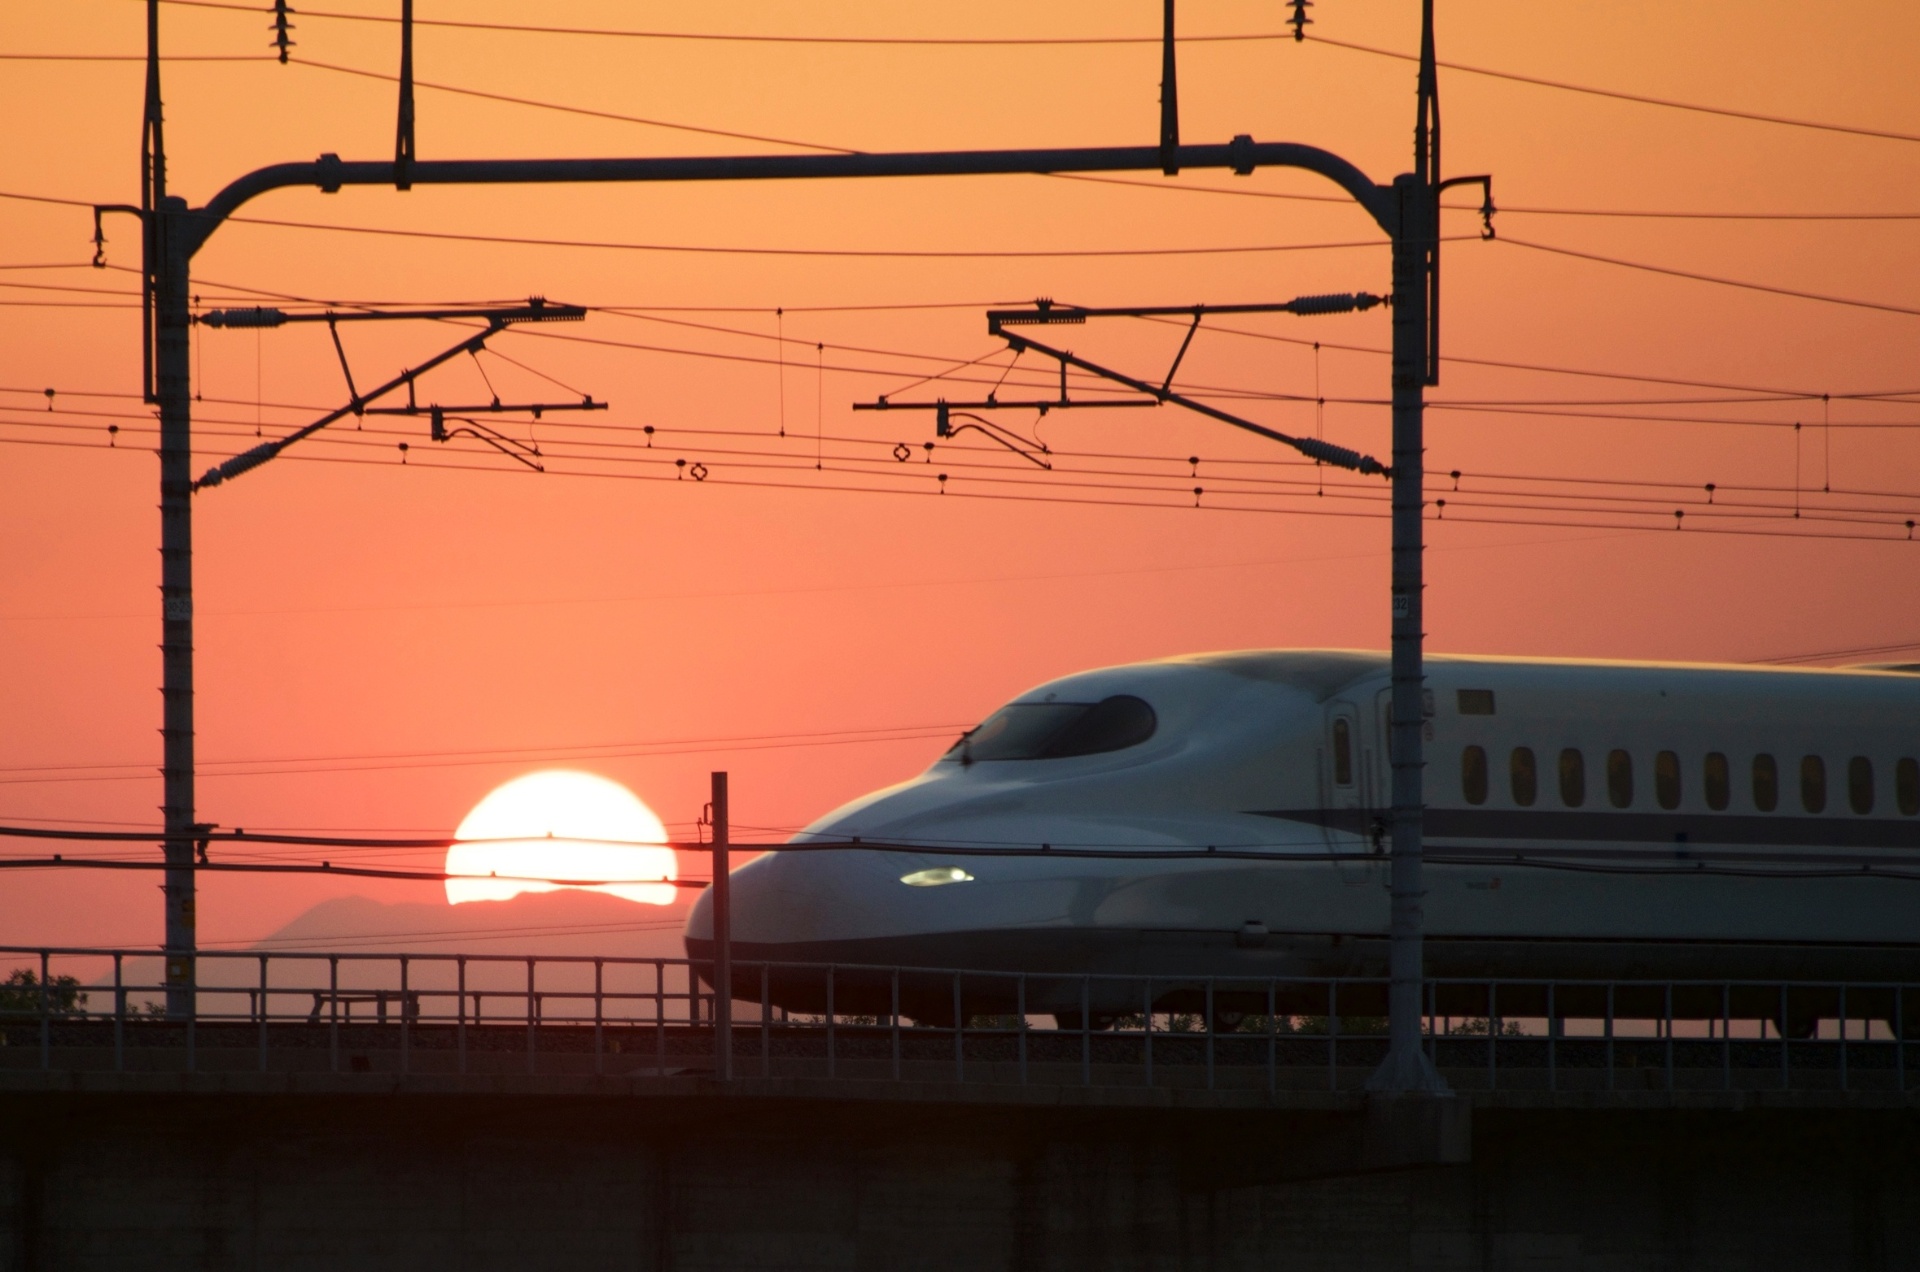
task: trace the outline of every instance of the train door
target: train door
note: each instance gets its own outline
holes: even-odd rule
[[[1369,827],[1373,821],[1373,753],[1365,716],[1353,702],[1335,701],[1327,706],[1327,739],[1321,752],[1327,758],[1321,767],[1321,823],[1341,883],[1356,889],[1376,881],[1377,864],[1369,852]]]
[[[1335,700],[1326,710],[1321,823],[1329,850],[1352,858],[1339,862],[1342,878],[1351,883],[1364,883],[1364,868],[1358,859],[1366,852],[1369,814],[1368,782],[1371,754],[1363,734],[1361,713],[1354,704]]]

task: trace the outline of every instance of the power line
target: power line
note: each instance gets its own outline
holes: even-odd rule
[[[630,123],[668,130],[833,153],[857,153],[844,148],[753,133],[688,124],[525,98],[507,94],[415,79],[414,86],[455,95],[617,122]],[[302,58],[292,63],[341,74],[387,82],[397,82],[396,76]]]
[[[229,221],[248,225],[314,231],[459,242],[624,251],[789,257],[905,259],[1028,259],[1174,257],[1249,254],[1387,247],[1386,239],[1303,244],[1267,244],[1199,247],[964,250],[784,248],[729,245],[666,244],[541,238],[329,224],[234,215]],[[1479,241],[1479,235],[1446,236],[1443,241]]]
[[[765,750],[911,742],[950,739],[958,725],[930,732],[793,741],[738,742],[698,746],[658,747],[646,749],[596,751],[590,754],[569,752],[552,758],[559,762],[592,760],[645,759],[707,754],[734,754]],[[393,771],[507,765],[517,766],[542,759],[542,752],[527,755],[461,759],[382,760],[377,762],[239,767],[203,763],[198,772],[202,779]],[[35,785],[152,780],[159,771],[147,764],[148,772],[127,774],[58,774],[49,776],[0,778],[0,785]]]
[[[1703,211],[1579,208],[1500,203],[1497,215],[1538,215],[1542,216],[1781,222],[1920,221],[1920,212],[1795,212]],[[1051,175],[1054,179],[1090,182],[1159,192],[1352,205],[1347,196],[1229,188],[1165,181],[1151,182],[1121,177],[1064,173]],[[1442,211],[1481,214],[1480,204],[1445,204]]]
[[[483,748],[445,751],[414,751],[198,760],[202,767],[328,763],[351,761],[488,757],[519,760],[534,759],[596,758],[583,753],[734,743],[773,742],[803,743],[879,735],[940,733],[968,726],[940,723],[895,726],[880,726],[781,733],[568,744],[546,747]],[[56,764],[0,767],[0,774],[10,774],[152,767],[149,761],[131,761],[118,763]]]
[[[1563,511],[1570,500],[1575,509],[1594,503],[1620,505],[1618,511],[1658,519],[1664,525],[1675,492],[1690,492],[1693,502],[1676,513],[1676,517],[1748,517],[1753,514],[1784,518],[1792,507],[1785,501],[1756,501],[1740,496],[1783,496],[1789,492],[1787,486],[1754,486],[1750,484],[1703,484],[1634,478],[1576,478],[1506,473],[1455,473],[1448,475],[1437,473],[1431,490],[1438,514],[1443,516],[1451,502],[1456,515],[1467,495],[1467,505],[1489,509],[1529,509],[1533,511]],[[1172,484],[1115,484],[1106,480],[1073,480],[1073,478],[1112,477],[1158,478],[1158,482],[1172,482],[1166,472],[1134,469],[1084,469],[1080,471],[1059,471],[1051,478],[1027,478],[1022,469],[1014,469],[1014,479],[1001,467],[956,459],[943,459],[940,466],[949,471],[970,471],[989,484],[1145,492],[1173,490]],[[1858,521],[1864,525],[1892,526],[1919,496],[1905,492],[1881,492],[1877,490],[1825,492],[1823,503],[1800,511],[1807,521]],[[725,458],[733,469],[791,471],[804,466],[790,453],[695,446],[691,452],[668,450],[658,453],[634,444],[575,442],[576,446],[609,446],[636,453],[625,463],[652,463],[664,468],[670,455],[696,454],[707,464]],[[1319,483],[1300,478],[1248,478],[1225,475],[1209,478],[1213,495],[1254,494],[1299,498]],[[1499,491],[1458,484],[1461,480],[1502,482],[1524,486],[1578,486],[1578,491],[1551,497],[1556,503],[1541,503],[1538,492],[1516,492],[1503,497]],[[841,467],[850,460],[837,454],[834,471],[869,477],[899,475],[894,459],[852,457],[853,468]],[[1375,492],[1369,488],[1336,488],[1331,498],[1375,500]],[[549,443],[548,459],[584,459],[595,462],[593,455],[573,455]],[[1899,502],[1899,507],[1842,503],[1838,500],[1883,500]],[[878,450],[887,446],[882,438],[858,438],[859,443]],[[377,443],[343,438],[337,444],[385,446]],[[1164,467],[1180,467],[1173,457],[1157,457]],[[1151,455],[1123,455],[1123,459],[1157,459]],[[911,469],[909,480],[921,480],[919,469]],[[1056,452],[1058,462],[1074,456]],[[1587,491],[1591,487],[1625,494]],[[775,463],[753,463],[753,459],[769,459]],[[1452,476],[1452,489],[1441,485]],[[406,436],[386,429],[386,436]],[[1534,501],[1515,501],[1514,495]],[[1220,461],[1209,461],[1216,468]]]
[[[70,54],[48,53],[0,53],[0,61],[63,63],[73,62],[128,63],[146,63],[146,54]],[[269,54],[217,55],[169,54],[160,59],[166,63],[270,62],[274,59]]]
[[[498,23],[445,19],[414,18],[415,26],[503,33],[721,43],[909,47],[1043,47],[1160,45],[1161,36],[967,37],[812,36],[570,27],[551,25]],[[1198,44],[1283,41],[1293,39],[1290,33],[1253,32],[1178,36],[1178,42]],[[308,9],[298,9],[300,18],[396,24],[398,17]],[[258,13],[257,7],[214,0],[162,0],[178,6]]]
[[[198,862],[191,865],[153,861],[55,855],[47,858],[0,858],[0,870],[84,869],[145,871],[190,869],[197,873],[312,874],[395,881],[444,882],[461,879],[485,879],[506,882],[559,884],[563,886],[588,888],[618,885],[661,885],[691,889],[707,887],[705,879],[643,879],[575,880],[523,875],[466,875],[419,869],[400,869],[365,866],[244,861]],[[12,828],[0,827],[0,835],[10,834]],[[41,832],[38,837],[54,837],[54,832]]]
[[[1374,508],[1342,509],[1329,503],[1356,497],[1334,490],[1320,497],[1305,489],[1285,497],[1299,500],[1299,506],[1274,506],[1192,495],[1183,483],[1149,486],[1122,483],[1075,481],[1052,476],[1037,480],[1011,469],[1004,476],[933,483],[925,466],[911,465],[911,485],[872,485],[872,478],[894,470],[851,470],[828,464],[824,482],[812,464],[792,455],[773,470],[802,480],[778,480],[770,476],[741,476],[715,469],[693,483],[739,489],[906,495],[1099,507],[1319,516],[1374,517]],[[1902,520],[1895,514],[1857,516],[1806,509],[1797,518],[1789,505],[1757,512],[1698,505],[1677,510],[1677,516],[1642,499],[1636,508],[1601,511],[1612,520],[1596,521],[1579,507],[1491,500],[1470,493],[1436,504],[1433,520],[1469,524],[1534,526],[1597,531],[1678,529],[1684,517],[1686,530],[1699,534],[1889,542],[1910,541],[1915,519]],[[685,483],[683,471],[649,473],[630,470],[568,469],[549,462],[546,475]],[[507,471],[490,465],[413,459],[412,467],[482,473]],[[396,467],[395,461],[309,453],[304,461]],[[382,445],[371,438],[357,441],[350,435],[332,440],[336,446],[364,449]],[[730,469],[767,470],[767,464],[733,463]],[[1378,492],[1357,497],[1375,506],[1384,498]],[[0,439],[9,444],[64,445],[60,443]],[[666,469],[665,455],[650,463]],[[540,475],[514,468],[513,475]]]
[[[1920,142],[1919,135],[1746,111],[1667,99],[1447,61],[1437,61],[1436,66],[1465,73],[1575,93],[1689,112],[1791,127],[1905,142]],[[1419,56],[1310,34],[1312,41],[1335,47],[1403,61],[1418,62]]]
[[[597,119],[829,153],[860,153],[852,148],[819,142],[689,124],[416,79],[415,86],[450,94]],[[1819,213],[1703,212],[1619,209],[1563,208],[1522,205],[1502,205],[1500,213],[1572,217],[1622,217],[1629,218],[1771,221],[1920,221],[1920,212]],[[1168,182],[1149,182],[1121,177],[1088,174],[1044,173],[1045,179],[1075,181],[1157,191],[1352,205],[1345,195],[1236,189]],[[305,59],[295,64],[387,83],[397,82],[397,75]],[[1451,205],[1445,210],[1481,214],[1479,205]]]
[[[463,20],[415,18],[416,26],[521,34],[534,34],[722,43],[894,47],[1050,47],[1147,45],[1160,43],[1161,36],[904,37],[900,36],[819,36],[566,27],[553,25],[492,23]],[[1435,64],[1449,70],[1528,85],[1682,111],[1777,125],[1897,141],[1920,142],[1920,135],[1707,105],[1442,60]],[[1191,44],[1281,42],[1297,38],[1290,32],[1243,32],[1177,36],[1177,42]],[[1402,61],[1417,62],[1419,56],[1314,34],[1308,37],[1320,44]],[[397,17],[301,9],[301,17],[392,24]],[[255,13],[255,7],[218,0],[164,0],[167,4]]]
[[[1782,656],[1753,660],[1760,663],[1786,665],[1819,662],[1831,659],[1850,658],[1899,653],[1920,649],[1920,640],[1905,642]]]
[[[631,440],[617,441],[571,440],[557,443],[641,453],[661,464],[674,451],[666,444],[677,438],[687,438],[699,454],[709,458],[719,455],[791,459],[783,453],[752,449],[713,448],[710,442],[690,439],[734,438],[766,441],[764,430],[658,428],[650,426],[643,430],[645,441],[638,440],[631,425],[583,421],[549,422],[547,427],[560,433],[612,433]],[[1687,422],[1792,428],[1786,421],[1746,420],[1712,416],[1655,415],[1640,413],[1552,410],[1549,403],[1458,402],[1445,404],[1452,409],[1575,419],[1608,419],[1638,422]],[[19,407],[1,407],[27,416],[5,421],[16,427],[93,431],[90,427],[48,421],[46,415],[127,421],[137,426],[128,432],[151,431],[151,423],[145,414],[121,411],[104,411],[49,405],[48,411],[27,411]],[[1116,453],[1074,450],[1051,452],[1057,460],[1114,460],[1129,463],[1155,463],[1179,469],[1202,462],[1195,456],[1157,455],[1128,452]],[[890,461],[872,460],[893,471],[901,457],[894,436],[834,436],[824,440],[853,446],[889,448]],[[1211,470],[1240,467],[1305,469],[1305,461],[1216,457],[1205,460]],[[948,442],[941,444],[942,463],[949,467],[981,467],[965,460],[944,458],[953,453],[1003,457],[1000,449],[991,445]],[[235,425],[229,435],[242,436],[250,427],[245,420],[224,420],[216,416],[203,416],[203,425]],[[1913,422],[1881,422],[1841,423],[1840,427],[1875,428],[1913,428]],[[1542,481],[1584,482],[1588,479],[1496,474],[1504,479]],[[364,431],[370,436],[411,437],[409,431],[376,427]],[[1917,497],[1906,492],[1850,492],[1900,500]],[[1609,479],[1597,484],[1620,485],[1619,479]],[[1655,482],[1656,486],[1671,487],[1677,483]],[[1735,487],[1723,486],[1719,489],[1731,492]],[[210,435],[221,435],[217,427]],[[1625,399],[1630,404],[1640,400]]]
[[[1919,308],[1804,291],[1767,284],[1728,278],[1627,260],[1561,247],[1502,237],[1494,241],[1526,249],[1695,281],[1782,296],[1911,316],[1920,316]]]

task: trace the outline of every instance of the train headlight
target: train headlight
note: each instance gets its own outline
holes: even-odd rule
[[[902,876],[900,882],[909,886],[920,887],[933,887],[972,881],[974,877],[963,869],[956,866],[940,866],[915,871]]]

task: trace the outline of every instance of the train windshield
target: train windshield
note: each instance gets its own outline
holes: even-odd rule
[[[1153,735],[1158,717],[1147,702],[1131,695],[1115,695],[1093,703],[1015,702],[1001,709],[958,741],[945,757],[963,762],[1063,758],[1116,751],[1143,743]]]

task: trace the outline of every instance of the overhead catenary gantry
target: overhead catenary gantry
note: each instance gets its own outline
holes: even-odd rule
[[[349,162],[329,153],[313,161],[272,165],[238,178],[198,208],[168,192],[160,92],[159,0],[147,0],[147,91],[143,128],[143,188],[140,208],[97,208],[137,213],[143,225],[146,396],[159,406],[162,526],[164,804],[167,917],[165,946],[171,1010],[191,1010],[195,944],[193,850],[204,829],[195,821],[191,529],[190,263],[219,227],[248,201],[275,190],[308,186],[331,194],[349,186],[388,186],[755,181],[1160,171],[1171,177],[1184,169],[1220,169],[1245,177],[1262,168],[1290,168],[1319,174],[1345,191],[1385,234],[1392,248],[1392,457],[1392,501],[1391,596],[1392,650],[1391,731],[1392,799],[1390,1052],[1373,1084],[1385,1091],[1437,1091],[1445,1089],[1422,1048],[1422,546],[1424,386],[1437,381],[1438,200],[1455,183],[1489,184],[1487,177],[1441,179],[1432,0],[1424,0],[1414,170],[1378,184],[1354,164],[1320,147],[1237,136],[1224,144],[1189,145],[1179,142],[1173,32],[1174,0],[1165,0],[1159,144],[1150,146],[748,156],[421,160],[414,151],[410,1],[403,6],[401,97],[394,160]]]

